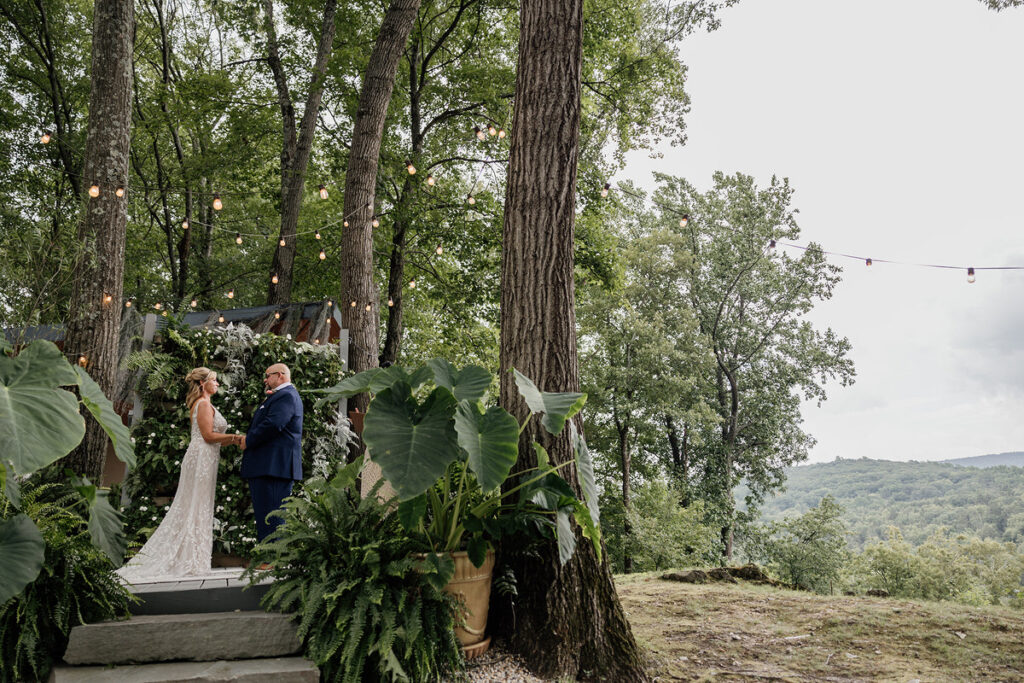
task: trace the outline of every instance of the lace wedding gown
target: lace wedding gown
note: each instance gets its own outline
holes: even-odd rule
[[[215,490],[219,458],[220,444],[208,444],[201,435],[196,416],[200,401],[193,408],[191,420],[191,439],[182,461],[178,487],[169,511],[145,545],[128,563],[117,571],[122,578],[131,583],[207,574],[211,571]],[[228,427],[225,418],[214,408],[213,432],[224,433]]]

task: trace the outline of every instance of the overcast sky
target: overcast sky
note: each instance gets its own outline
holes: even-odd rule
[[[899,460],[934,460],[1024,449],[1024,271],[978,271],[976,284],[967,284],[966,266],[1024,266],[1024,7],[995,14],[976,0],[863,0],[854,3],[817,0],[745,0],[723,13],[719,31],[690,38],[679,48],[689,68],[688,88],[692,101],[686,147],[661,149],[661,160],[634,153],[623,176],[651,189],[653,170],[685,177],[706,190],[714,170],[752,174],[764,186],[774,174],[790,178],[804,245],[812,239],[827,250],[903,261],[963,266],[965,270],[941,270],[834,259],[845,271],[833,299],[818,306],[812,321],[850,338],[857,374],[855,386],[832,386],[824,406],[804,405],[805,429],[819,440],[809,461],[865,457]]]

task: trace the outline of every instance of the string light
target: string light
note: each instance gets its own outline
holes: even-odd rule
[[[240,245],[243,243],[243,239],[240,233],[236,232],[235,240],[236,244]]]
[[[688,214],[684,214],[680,220],[678,225],[682,228],[684,228],[688,225],[689,219],[689,218]]]
[[[274,274],[271,280],[273,284],[278,284],[279,280],[278,275],[276,274]]]
[[[286,242],[284,238],[281,238],[279,241],[279,246],[282,247],[286,246]]]
[[[119,186],[115,191],[115,195],[119,198],[123,197],[125,193],[125,189],[124,188]]]
[[[392,298],[389,298],[387,303],[388,307],[392,307],[394,306],[394,302]]]
[[[82,355],[80,355],[77,360],[78,365],[84,368],[87,366],[87,360],[86,356]]]
[[[126,300],[125,304],[124,304],[126,308],[130,308],[132,306],[132,302],[129,298],[129,300]]]
[[[493,125],[489,125],[488,128],[488,132],[491,136],[495,136],[497,135],[497,131],[495,127]]]
[[[610,187],[610,183],[605,183],[601,191],[601,196],[603,197],[607,197],[609,193]]]
[[[328,191],[322,183],[319,187],[319,195],[322,200],[327,200],[329,195]]]
[[[410,288],[415,289],[416,285],[416,283],[415,279],[414,279],[410,281],[409,286]]]
[[[198,303],[197,299],[193,298],[190,302],[190,307],[195,308],[197,307]]]
[[[90,197],[94,198],[98,197],[100,193],[100,189],[97,183],[93,183],[90,187],[88,191]]]
[[[227,293],[227,298],[232,299],[233,299],[235,295],[233,289],[229,289],[229,291]]]
[[[427,179],[426,181],[429,186],[434,186],[435,184],[435,179],[433,175],[432,174],[428,174]]]
[[[215,193],[212,205],[214,210],[219,211],[223,209],[223,203],[219,195]]]
[[[372,220],[372,226],[376,228],[377,227],[379,227],[379,220],[375,215]]]
[[[189,222],[187,219],[182,222],[182,227],[184,230],[188,230],[190,226]]]
[[[367,312],[371,311],[372,306],[370,305],[372,304],[368,303],[365,305],[365,309]]]
[[[315,344],[313,345],[319,345],[320,341],[320,339],[319,338],[315,338],[313,343]]]
[[[443,253],[443,246],[439,244],[436,248],[435,251],[437,255],[442,255]]]
[[[328,308],[332,307],[333,305],[333,300],[328,298],[327,303]]]
[[[405,160],[405,164],[407,171],[410,175],[415,175],[417,170],[410,160]]]
[[[225,321],[225,319],[223,315],[219,315],[218,320],[219,323],[224,323]]]
[[[975,270],[972,266],[967,269],[967,279],[968,283],[973,283],[976,281],[975,274]]]
[[[160,302],[156,302],[154,305],[154,309],[159,310],[163,309],[162,308],[162,303]]]
[[[485,135],[483,131],[477,126],[474,127],[474,132],[476,136],[479,140],[483,140],[485,139]]]
[[[870,258],[866,258],[865,260],[865,264],[868,268],[869,267],[873,265],[873,260]]]
[[[326,259],[326,254],[324,250],[320,250],[319,255],[319,259],[322,261]]]
[[[161,314],[163,317],[167,317],[168,316],[168,312],[165,310],[161,312]]]
[[[349,222],[346,220],[344,220],[343,223],[343,227],[349,227]]]
[[[111,295],[105,293],[103,297],[103,304],[107,304],[111,303],[112,299]]]
[[[281,315],[279,311],[275,311],[274,314],[274,318],[276,319],[280,319],[280,315]]]
[[[506,132],[503,128],[498,130],[498,138],[501,139],[505,137],[506,136]]]
[[[467,196],[467,200],[466,200],[468,204],[473,205],[476,203],[475,197],[471,194]]]
[[[315,234],[315,239],[319,240],[323,239],[321,237],[321,234],[317,231]]]
[[[45,145],[49,143],[51,139],[51,135],[50,135],[49,131],[43,131],[43,132],[40,138],[40,142]]]
[[[350,302],[350,307],[354,308],[357,304],[357,302],[353,300],[353,301]]]

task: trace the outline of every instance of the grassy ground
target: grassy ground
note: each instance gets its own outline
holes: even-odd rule
[[[658,579],[660,573],[616,577],[617,590],[630,619],[635,637],[651,656],[651,673],[658,681],[921,681],[1024,681],[1024,613],[1000,608],[977,608],[948,603],[928,603],[883,598],[824,596],[747,584],[688,584]]]

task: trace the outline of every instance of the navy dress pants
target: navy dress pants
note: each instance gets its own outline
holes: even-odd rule
[[[292,494],[293,480],[274,477],[265,476],[253,478],[248,480],[256,521],[257,539],[261,542],[284,521],[278,517],[273,517],[268,520],[267,515],[281,507],[282,501]]]

